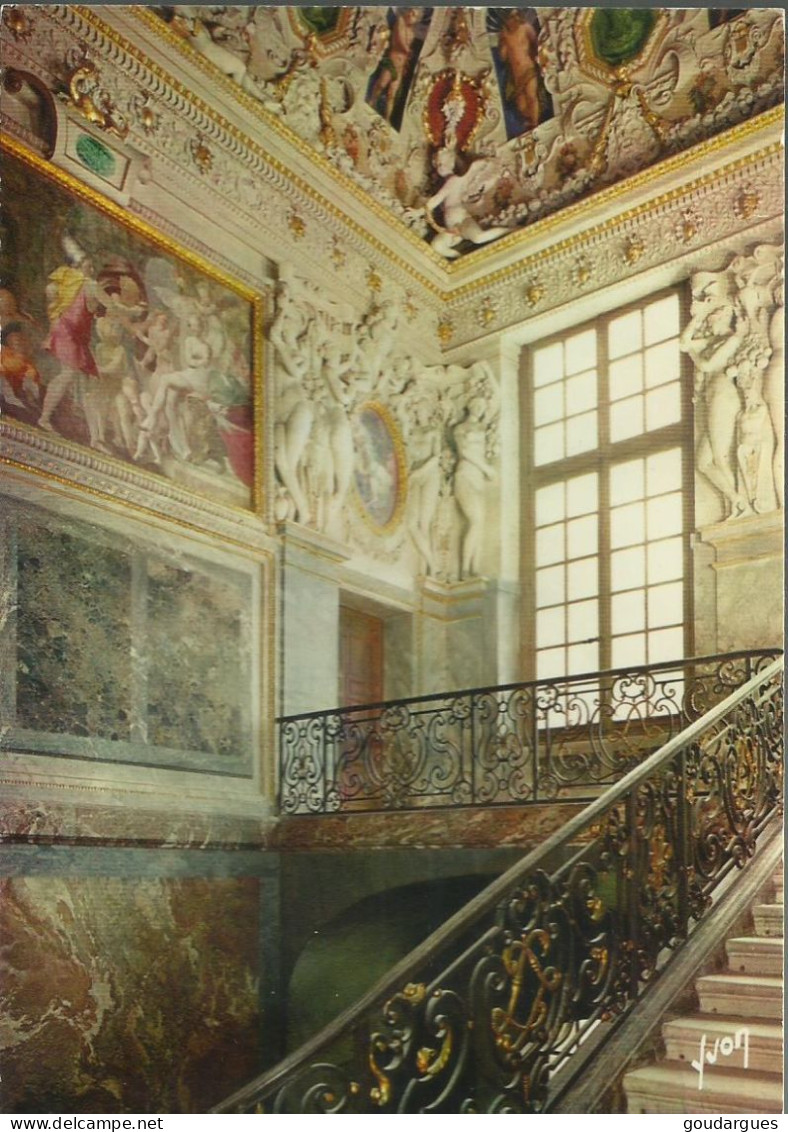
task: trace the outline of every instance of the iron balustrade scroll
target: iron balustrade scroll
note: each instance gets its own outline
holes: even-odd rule
[[[477,689],[281,718],[279,722],[280,756],[280,810],[285,815],[532,803],[559,800],[587,801],[626,773],[773,660],[779,649],[724,654],[553,680]]]
[[[580,1072],[589,1048],[597,1053],[702,920],[721,881],[755,854],[758,840],[778,818],[782,801],[783,661],[771,664],[619,781],[467,905],[399,964],[352,1008],[273,1069],[235,1094],[213,1111],[285,1113],[547,1113]]]

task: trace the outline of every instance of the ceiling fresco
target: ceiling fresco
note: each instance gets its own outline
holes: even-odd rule
[[[783,53],[782,13],[775,9],[677,9],[389,7],[253,7],[181,5],[154,9],[187,53],[194,51],[261,108],[263,118],[272,115],[449,260],[557,210],[765,110],[782,99]]]

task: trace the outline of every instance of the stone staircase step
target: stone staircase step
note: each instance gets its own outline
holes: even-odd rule
[[[756,934],[770,937],[783,936],[784,930],[784,905],[775,903],[763,903],[755,906],[753,910],[753,916]]]
[[[701,1043],[706,1052],[714,1056],[715,1042],[725,1043],[717,1047],[716,1065],[720,1068],[744,1068],[744,1053],[746,1044],[748,1070],[782,1075],[783,1051],[782,1027],[779,1023],[751,1022],[735,1017],[696,1014],[677,1018],[665,1023],[662,1028],[667,1059],[690,1064],[700,1058]]]
[[[779,976],[783,971],[783,939],[779,937],[752,936],[750,937],[738,937],[727,940],[726,947],[730,972],[737,973],[758,974]]]
[[[783,1112],[783,1039],[782,1020],[784,933],[783,900],[783,864],[772,875],[771,885],[765,887],[760,902],[751,908],[755,933],[725,939],[729,971],[696,977],[695,986],[700,1005],[698,1011],[663,1022],[661,1031],[666,1053],[661,1061],[625,1073],[623,1083],[629,1113],[678,1114],[779,1114]]]
[[[781,1019],[782,1013],[783,982],[782,977],[745,975],[729,973],[702,976],[696,983],[702,1013],[714,1013],[739,1017],[745,1021],[749,1019]]]
[[[637,1069],[626,1074],[624,1081],[629,1113],[719,1113],[732,1114],[781,1113],[783,1097],[780,1076],[757,1071],[706,1065],[704,1069],[703,1087],[699,1089],[699,1075],[696,1070],[682,1062],[666,1062]]]

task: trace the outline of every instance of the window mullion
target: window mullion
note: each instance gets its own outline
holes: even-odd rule
[[[597,341],[598,391],[598,421],[599,449],[598,453],[599,483],[599,558],[598,567],[599,589],[599,658],[600,670],[611,668],[611,572],[610,549],[610,463],[611,453],[609,413],[610,407],[609,390],[608,326],[609,319],[599,319]]]
[[[521,369],[521,387],[524,391],[522,398],[522,436],[529,438],[524,451],[521,443],[521,472],[529,476],[530,490],[522,491],[522,530],[525,534],[523,550],[523,610],[528,610],[528,615],[521,619],[521,644],[523,660],[523,671],[526,679],[536,679],[536,620],[537,600],[536,577],[536,529],[535,498],[538,485],[535,473],[533,454],[534,416],[534,379],[533,350],[526,350]]]
[[[590,659],[591,632],[598,633],[598,668],[642,662],[635,654],[664,660],[667,649],[674,658],[679,650],[680,593],[673,582],[679,580],[678,545],[673,533],[683,532],[684,652],[692,648],[692,554],[688,533],[693,527],[692,406],[688,403],[687,358],[682,355],[676,373],[659,366],[677,365],[676,341],[687,310],[676,307],[675,289],[608,313],[536,345],[529,352],[526,405],[528,452],[523,459],[531,478],[523,513],[524,529],[534,533],[523,553],[532,578],[524,609],[532,614],[524,628],[527,673],[556,676],[561,665],[567,674]],[[597,626],[590,602],[595,582],[582,568],[592,569],[594,527],[589,508],[583,520],[583,476],[596,473],[596,566]],[[591,348],[596,354],[596,437],[591,437],[589,404]],[[672,466],[669,448],[683,452],[682,498]],[[642,500],[630,497],[629,460],[642,483]],[[661,488],[662,476],[673,476],[674,488]],[[564,551],[558,574],[561,537]],[[683,392],[678,404],[676,386]]]
[[[694,387],[694,375],[693,368],[688,352],[681,352],[682,423],[683,431],[681,440],[682,460],[684,570],[683,584],[684,594],[684,656],[695,656],[694,566],[693,549],[691,543],[691,532],[695,530],[694,411],[693,397]],[[689,320],[689,288],[686,284],[679,294],[682,327]]]

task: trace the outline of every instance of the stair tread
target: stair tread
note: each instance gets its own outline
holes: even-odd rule
[[[775,1100],[782,1101],[782,1075],[765,1071],[707,1064],[704,1068],[703,1093],[729,1094],[740,1101],[751,1098],[768,1100],[770,1093]],[[624,1078],[625,1086],[651,1084],[659,1086],[660,1092],[683,1091],[698,1092],[698,1072],[685,1062],[666,1060],[658,1064],[637,1068],[626,1073]]]
[[[728,946],[735,945],[744,945],[755,946],[759,948],[777,951],[782,949],[784,942],[782,937],[771,936],[767,937],[755,935],[732,937],[726,941]]]
[[[728,938],[725,943],[729,972],[756,975],[778,976],[783,973],[784,947],[782,936],[772,935],[759,935],[755,936]]]
[[[670,1019],[663,1024],[663,1031],[670,1027],[696,1031],[701,1034],[724,1030],[735,1031],[745,1026],[751,1039],[763,1037],[768,1039],[775,1037],[781,1040],[783,1031],[781,1024],[776,1022],[743,1020],[741,1016],[714,1014],[702,1014],[698,1013]]]
[[[728,1113],[783,1113],[783,1027],[782,1023],[784,930],[783,871],[781,863],[758,903],[750,905],[753,926],[747,934],[731,935],[724,939],[729,970],[696,976],[694,984],[701,1007],[689,1013],[663,1019],[661,1029],[664,1051],[661,1060],[625,1072],[623,1081],[629,1112],[721,1114]],[[748,1068],[743,1067],[745,1045],[740,1031],[747,1033]],[[701,1076],[694,1064],[706,1053]],[[739,1048],[734,1048],[739,1034]]]
[[[739,986],[743,988],[763,990],[782,990],[783,984],[782,976],[754,974],[743,974],[732,972],[704,975],[697,980],[698,985],[711,986]]]

